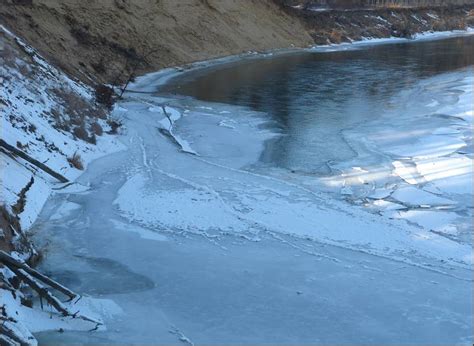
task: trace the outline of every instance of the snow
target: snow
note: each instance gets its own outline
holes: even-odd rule
[[[411,186],[401,188],[397,189],[391,196],[393,198],[405,204],[413,205],[417,206],[424,205],[440,205],[453,204],[456,203],[448,199],[437,196],[433,194]]]
[[[163,235],[144,228],[143,227],[139,227],[135,225],[131,225],[115,220],[111,220],[114,225],[116,229],[123,231],[132,232],[137,234],[143,239],[157,241],[167,241],[168,239],[164,236]]]
[[[388,147],[386,151],[399,157],[411,157],[421,159],[425,158],[426,159],[448,155],[454,153],[467,144],[461,138],[448,136],[439,137],[438,135],[424,136],[420,138],[409,147],[405,144]]]
[[[320,52],[329,52],[342,50],[361,49],[365,46],[369,45],[388,44],[407,42],[418,42],[430,40],[436,40],[456,36],[465,36],[474,34],[474,28],[469,28],[466,30],[440,31],[434,32],[426,32],[415,34],[411,39],[395,37],[381,38],[366,37],[359,41],[355,41],[348,43],[343,43],[324,45],[320,45],[310,48],[310,50]]]
[[[20,143],[29,155],[71,180],[76,178],[82,173],[69,165],[67,158],[79,152],[85,165],[94,159],[121,149],[120,145],[112,136],[106,135],[97,139],[97,145],[92,145],[83,141],[75,140],[71,134],[53,127],[51,112],[55,109],[65,113],[65,108],[50,90],[64,90],[90,101],[93,97],[91,89],[72,80],[58,70],[48,64],[30,47],[25,44],[17,37],[11,37],[34,57],[35,64],[30,64],[25,60],[17,58],[14,65],[4,64],[0,67],[0,75],[9,76],[9,80],[0,91],[0,98],[8,102],[8,106],[1,113],[0,120],[3,140],[14,146]],[[27,193],[28,202],[24,211],[19,217],[23,230],[29,229],[34,222],[51,192],[51,188],[57,183],[54,179],[42,172],[37,172],[37,168],[20,159],[15,160],[3,154],[1,158],[3,191],[0,202],[10,206],[16,203],[19,193],[27,184],[33,175],[35,176],[34,184]],[[105,130],[109,127],[102,119],[97,120]],[[8,37],[13,35],[2,26],[0,28]],[[21,69],[28,70],[30,74],[25,77]],[[0,37],[7,46],[9,40]],[[29,102],[36,99],[39,102]]]
[[[48,307],[43,310],[37,309],[32,309],[20,304],[19,300],[14,298],[10,292],[6,291],[2,293],[2,304],[5,304],[7,314],[22,322],[19,326],[24,327],[28,330],[33,333],[50,330],[77,330],[88,331],[96,326],[88,322],[70,317],[64,317],[60,315],[52,308]],[[111,300],[107,299],[99,299],[82,296],[80,300],[65,304],[71,311],[80,311],[80,313],[100,321],[104,318],[124,313],[120,307]],[[105,326],[99,326],[104,330]]]
[[[70,213],[79,209],[80,209],[80,205],[77,204],[72,202],[67,202],[60,206],[56,211],[50,218],[50,220],[60,220],[66,218]]]
[[[435,160],[415,160],[416,169],[423,178],[434,186],[444,194],[471,194],[472,188],[473,164],[472,160],[468,156],[456,154],[448,157],[440,157]],[[450,177],[455,177],[455,179],[450,179]]]
[[[93,104],[93,90],[71,79],[42,59],[35,50],[27,45],[0,24],[0,50],[9,49],[13,57],[5,53],[0,68],[0,97],[7,105],[1,104],[0,120],[1,138],[10,145],[15,146],[70,180],[76,179],[82,172],[70,166],[67,159],[76,153],[80,154],[85,166],[93,160],[125,148],[114,137],[106,134],[97,138],[97,146],[73,138],[72,134],[53,126],[56,116],[67,120],[67,108],[60,96],[55,95],[54,89],[78,100],[82,100],[83,104]],[[21,192],[25,192],[23,210],[17,215],[24,233],[32,228],[45,203],[54,191],[71,192],[79,192],[78,186],[74,184],[64,186],[47,174],[20,158],[0,153],[0,179],[2,190],[0,197],[0,204],[5,205],[10,212],[19,200]],[[21,331],[25,337],[31,336],[30,332],[49,330],[89,330],[95,326],[78,319],[66,319],[51,311],[41,310],[37,301],[33,310],[20,304],[20,293],[14,298],[9,291],[0,290],[0,305],[5,307],[7,315],[19,320],[13,326]],[[98,317],[117,312],[118,307],[111,300],[83,298],[80,302],[71,304],[71,308]],[[79,208],[78,204],[70,203],[59,207],[50,220],[59,222]],[[102,118],[96,121],[106,131],[110,128]],[[12,256],[21,259],[23,254],[13,253]],[[30,339],[27,343],[35,345],[35,339]],[[1,272],[8,276],[8,272],[4,267]],[[34,183],[25,191],[31,181]]]
[[[431,211],[425,210],[408,210],[408,211],[400,211],[396,217],[408,220],[419,225],[425,229],[433,230],[433,231],[450,234],[456,234],[457,230],[456,226],[457,224],[457,220],[459,217],[456,213],[450,212]]]

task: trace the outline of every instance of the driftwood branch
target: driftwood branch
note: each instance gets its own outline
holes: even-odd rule
[[[17,323],[18,321],[10,317],[0,316],[0,346],[29,346],[37,344],[35,339],[31,333],[28,330]]]
[[[17,276],[21,280],[38,293],[39,297],[44,299],[56,310],[66,317],[78,318],[79,319],[96,324],[96,328],[104,323],[83,315],[80,315],[79,312],[73,313],[68,310],[66,306],[50,293],[48,289],[41,284],[25,271],[22,269],[14,268],[10,268]]]
[[[68,296],[71,300],[77,297],[78,295],[65,287],[44,275],[33,269],[26,264],[15,259],[3,251],[0,251],[0,262],[7,266],[18,278],[26,284],[38,294],[41,300],[43,299],[56,310],[66,317],[78,318],[95,324],[95,329],[104,323],[92,318],[79,314],[79,311],[74,313],[70,312],[65,305],[50,292],[43,284],[47,285]]]
[[[0,146],[9,151],[15,155],[20,157],[30,163],[42,170],[56,179],[61,182],[66,183],[70,181],[62,175],[56,172],[44,164],[33,158],[27,154],[13,146],[4,141],[5,140],[0,139]]]
[[[21,346],[28,345],[23,342],[21,338],[18,334],[19,334],[12,326],[12,322],[6,321],[2,319],[0,319],[0,345],[11,346],[17,346],[15,345]]]
[[[33,290],[37,292],[41,298],[43,298],[52,306],[59,312],[64,316],[68,316],[70,314],[66,307],[55,297],[48,291],[48,289],[41,284],[25,271],[21,269],[13,267],[14,268],[10,268],[17,276],[21,280],[30,286]]]
[[[72,300],[77,297],[77,294],[73,292],[64,286],[60,284],[27,265],[15,259],[4,251],[0,251],[0,261],[13,270],[13,268],[20,269],[24,270],[25,272],[46,284],[67,296]]]

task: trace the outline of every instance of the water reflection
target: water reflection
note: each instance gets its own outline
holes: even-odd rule
[[[192,96],[201,100],[246,106],[270,114],[277,122],[285,135],[270,143],[262,157],[263,162],[294,170],[316,173],[326,173],[328,162],[349,160],[356,154],[343,138],[341,131],[378,117],[390,107],[389,99],[395,92],[409,87],[422,78],[472,65],[474,61],[474,36],[453,38],[446,40],[373,46],[358,50],[320,53],[304,53],[261,60],[242,62],[186,76],[186,80],[177,80],[164,91]]]

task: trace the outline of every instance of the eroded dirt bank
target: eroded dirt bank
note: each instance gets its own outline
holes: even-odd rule
[[[413,33],[432,30],[437,31],[457,29],[464,29],[472,20],[469,7],[422,9],[379,9],[375,10],[315,12],[295,9],[284,5],[284,1],[276,0],[243,1],[235,0],[218,1],[214,0],[145,0],[141,1],[111,0],[64,1],[40,0],[28,1],[11,0],[0,7],[0,20],[37,49],[49,60],[67,72],[87,82],[96,81],[117,82],[125,80],[131,71],[140,74],[166,67],[254,50],[259,51],[292,47],[305,47],[316,44],[336,43],[370,37],[409,36]]]
[[[271,0],[248,1],[232,0],[219,1],[187,0],[177,1],[171,0],[115,1],[111,0],[91,1],[66,0],[61,2],[48,0],[35,0],[31,5],[1,5],[0,10],[0,20],[5,21],[8,26],[31,43],[50,60],[55,62],[69,73],[84,72],[90,76],[98,76],[109,81],[117,78],[127,61],[137,56],[144,57],[148,63],[140,70],[156,70],[165,66],[179,65],[195,61],[257,49],[268,49],[288,47],[292,45],[306,46],[312,43],[312,39],[299,20],[284,12]]]

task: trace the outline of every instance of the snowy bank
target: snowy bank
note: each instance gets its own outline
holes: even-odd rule
[[[72,182],[82,173],[80,165],[86,167],[89,162],[100,157],[123,149],[114,136],[107,134],[110,129],[105,111],[96,106],[92,89],[69,78],[63,73],[46,62],[36,51],[10,32],[5,27],[0,26],[0,103],[1,141],[45,165],[52,170]],[[32,254],[29,249],[22,246],[24,234],[31,229],[45,203],[54,190],[63,188],[64,184],[35,165],[2,146],[0,158],[2,192],[0,196],[0,204],[19,221],[19,229],[15,229],[10,235],[2,231],[0,240],[7,249],[13,244],[13,256],[27,260]],[[12,328],[24,330],[24,335],[28,336],[27,330],[34,332],[51,329],[91,329],[91,324],[68,319],[50,311],[41,311],[39,302],[35,301],[33,309],[21,304],[24,295],[21,291],[13,292],[0,289],[0,303],[3,307],[2,317],[13,317],[17,322],[12,324]],[[71,309],[92,310],[105,306],[107,302],[100,303],[96,307],[94,300],[86,299],[80,304],[71,304]],[[8,281],[12,273],[3,266],[0,270],[0,277]],[[35,344],[35,340],[32,338],[25,343]]]

